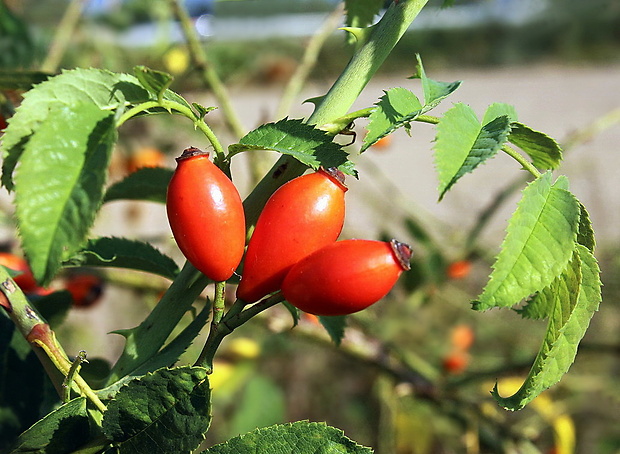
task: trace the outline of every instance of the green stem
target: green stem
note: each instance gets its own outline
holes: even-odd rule
[[[196,366],[205,367],[210,374],[213,369],[213,360],[216,352],[224,338],[231,333],[238,327],[242,325],[255,316],[267,309],[283,301],[283,297],[279,292],[249,307],[248,309],[242,310],[245,304],[241,300],[237,300],[228,312],[217,325],[213,325],[202,351],[195,363]]]
[[[502,146],[502,151],[503,151],[514,159],[526,170],[536,178],[540,178],[541,174],[532,163],[527,160],[526,158],[511,147],[507,145]]]
[[[380,21],[370,29],[365,42],[361,44],[344,70],[325,96],[321,98],[310,118],[306,122],[320,126],[332,122],[346,114],[364,88],[424,6],[428,0],[402,0],[397,3],[392,3]],[[286,182],[302,174],[308,168],[294,158],[287,156],[281,156],[244,202],[247,226],[252,226],[270,195],[280,186]]]
[[[86,356],[86,352],[82,349],[75,358],[71,365],[69,370],[62,385],[64,391],[64,395],[62,397],[62,401],[65,403],[69,402],[70,398],[70,389],[72,385],[74,378],[78,374],[82,364],[84,362],[88,363]]]
[[[414,119],[417,121],[432,124],[438,124],[441,118],[429,115],[420,115]]]
[[[225,309],[225,288],[226,284],[224,280],[224,282],[217,282],[215,285],[215,295],[213,307],[213,312],[212,325],[216,325],[220,323]]]
[[[182,5],[180,0],[168,0],[169,4],[172,8],[181,25],[183,32],[188,44],[189,53],[205,84],[209,86],[213,92],[224,117],[227,126],[234,136],[239,138],[244,135],[245,129],[242,125],[232,105],[231,99],[225,86],[208,60],[188,13]]]

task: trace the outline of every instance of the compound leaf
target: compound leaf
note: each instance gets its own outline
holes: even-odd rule
[[[148,454],[159,452],[189,453],[203,441],[211,420],[210,392],[206,368],[186,366],[172,369],[161,369],[130,382],[121,388],[109,405],[103,419],[103,430],[105,435],[114,442],[119,453]]]
[[[562,176],[552,185],[551,173],[546,173],[528,185],[524,191],[520,202],[508,225],[507,233],[495,263],[488,283],[483,292],[473,304],[475,310],[484,310],[494,307],[510,307],[549,285],[565,268],[572,255],[576,241],[579,222],[580,208],[579,203],[573,195],[565,189],[568,181]]]
[[[176,277],[179,271],[176,262],[148,243],[124,238],[112,237],[101,237],[96,239],[92,239],[73,257],[64,264],[68,266],[86,266],[117,267],[142,271],[159,275],[172,280]]]
[[[15,177],[15,194],[16,212],[23,249],[29,258],[34,277],[43,285],[49,282],[59,268],[62,261],[70,257],[82,246],[101,204],[109,160],[116,137],[113,112],[103,110],[91,103],[79,103],[70,105],[56,104],[50,107],[49,114],[38,126],[25,145]]]
[[[321,166],[328,168],[336,167],[347,174],[356,176],[356,172],[346,153],[339,144],[333,142],[332,137],[324,131],[318,129],[298,119],[284,119],[274,123],[265,124],[250,132],[240,140],[238,144],[229,145],[229,150],[232,154],[248,150],[273,150],[291,156],[306,165],[316,170]]]
[[[416,53],[417,64],[417,73],[414,77],[420,78],[422,85],[424,96],[424,100],[425,106],[424,111],[427,112],[435,107],[444,99],[456,90],[461,85],[461,81],[447,82],[436,81],[427,77],[424,69],[420,55]]]
[[[507,116],[501,116],[494,119],[485,125],[481,125],[472,109],[464,104],[458,103],[443,116],[438,125],[435,147],[435,161],[440,183],[439,190],[441,200],[447,191],[465,174],[471,172],[478,166],[496,154],[502,147],[508,135],[510,122]]]
[[[107,189],[104,199],[104,203],[117,200],[132,200],[147,201],[161,203],[165,203],[168,184],[174,172],[172,169],[157,167],[147,167],[141,168],[130,174],[122,180],[114,184]]]
[[[292,423],[277,425],[261,429],[233,438],[224,443],[214,446],[202,452],[202,454],[245,454],[266,453],[325,454],[372,454],[373,451],[369,448],[361,446],[346,437],[342,431],[322,423],[302,421]]]
[[[538,295],[544,300],[544,309],[538,315],[547,315],[549,320],[545,337],[534,363],[526,379],[520,388],[514,395],[507,397],[500,396],[496,388],[491,392],[500,405],[511,410],[521,409],[543,391],[558,382],[569,369],[575,358],[578,345],[585,333],[592,317],[597,310],[601,301],[601,290],[600,271],[596,260],[590,251],[584,246],[577,244],[571,261],[561,275]]]
[[[558,167],[562,159],[562,150],[559,144],[551,137],[541,132],[532,129],[524,124],[514,121],[511,125],[511,131],[508,140],[528,154],[537,168],[544,170],[551,170]]]

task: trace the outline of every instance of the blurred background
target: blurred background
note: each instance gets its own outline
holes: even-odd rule
[[[421,54],[428,77],[443,81],[463,80],[463,85],[433,113],[439,115],[457,101],[471,105],[480,116],[494,101],[515,105],[520,121],[557,139],[565,149],[565,161],[559,172],[568,175],[572,190],[589,210],[598,241],[596,254],[602,269],[604,300],[581,346],[575,363],[562,381],[521,412],[508,413],[496,406],[489,393],[498,378],[504,395],[519,386],[533,361],[545,331],[545,323],[525,320],[512,311],[472,312],[469,302],[480,293],[525,180],[516,163],[502,155],[462,179],[439,204],[432,152],[434,128],[414,123],[410,135],[401,129],[356,158],[360,179],[349,178],[348,213],[343,237],[398,238],[415,246],[413,269],[384,301],[350,318],[343,344],[336,348],[315,318],[305,316],[294,330],[288,312],[276,308],[225,340],[213,377],[214,419],[205,447],[261,426],[301,419],[325,421],[344,430],[347,436],[384,454],[537,452],[548,453],[620,453],[620,258],[620,186],[618,178],[620,131],[620,3],[616,0],[456,0],[451,7],[431,0],[353,108],[371,107],[388,88],[403,86],[421,95],[419,81],[408,79],[415,71],[415,54]],[[300,118],[310,115],[312,106],[302,101],[326,93],[354,50],[338,27],[345,22],[336,0],[186,0],[184,4],[209,65],[226,87],[243,132],[283,117]],[[218,106],[218,98],[194,65],[181,27],[168,0],[3,0],[0,12],[0,71],[39,70],[51,73],[77,67],[93,67],[128,73],[137,64],[174,74],[173,90],[204,106]],[[87,350],[93,369],[114,361],[122,348],[121,337],[108,332],[137,325],[169,284],[144,275],[108,270],[79,270],[61,277],[57,285],[71,290],[76,305],[57,332],[67,351]],[[110,170],[111,183],[144,166],[174,166],[174,157],[189,145],[206,147],[206,141],[184,120],[165,116],[133,121],[123,126]],[[183,263],[171,236],[161,204],[114,201],[104,206],[92,235],[113,235],[148,240]],[[233,174],[242,196],[252,191],[257,166],[266,170],[276,157],[267,152],[260,163],[235,158]],[[289,100],[283,94],[319,30],[325,36],[302,88]],[[2,188],[0,238],[5,251],[19,255],[10,195]],[[219,109],[209,114],[208,121],[225,145],[238,141]],[[1,90],[0,114],[8,118],[19,103],[20,90]],[[364,134],[364,121],[355,125],[358,141],[348,148],[355,154]],[[199,354],[200,339],[187,355],[189,362]]]

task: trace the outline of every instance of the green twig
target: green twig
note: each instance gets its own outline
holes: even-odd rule
[[[70,391],[74,378],[78,374],[82,364],[89,362],[86,358],[86,352],[82,349],[75,358],[62,384],[62,387],[64,391],[64,395],[62,397],[62,401],[65,403],[69,402],[70,398]]]
[[[195,363],[196,366],[205,367],[211,373],[213,369],[213,358],[223,339],[234,331],[238,327],[242,325],[255,316],[267,309],[283,301],[283,297],[279,292],[253,305],[243,311],[244,302],[239,300],[234,304],[226,315],[222,319],[220,323],[213,325],[202,351]]]
[[[370,29],[366,40],[356,51],[347,66],[325,96],[317,104],[313,113],[307,120],[308,124],[322,125],[332,122],[346,114],[360,94],[421,10],[428,0],[402,0],[397,3],[392,3],[380,21]],[[295,159],[289,156],[281,156],[244,202],[247,226],[253,226],[262,208],[271,194],[280,186],[286,182],[302,174],[308,168]]]
[[[225,309],[225,294],[226,282],[217,282],[215,285],[215,296],[213,306],[213,312],[212,325],[216,325],[220,323]]]
[[[505,144],[502,148],[503,151],[517,161],[522,166],[524,170],[526,170],[536,178],[540,178],[541,174],[532,163],[527,160],[526,158],[511,147]]]

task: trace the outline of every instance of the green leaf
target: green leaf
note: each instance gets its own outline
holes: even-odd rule
[[[515,108],[511,105],[503,103],[494,103],[488,107],[483,118],[483,124],[486,124],[499,117],[507,116],[511,122],[517,121],[517,113]]]
[[[441,200],[447,191],[464,175],[471,172],[478,166],[496,154],[502,147],[510,130],[508,117],[502,116],[494,119],[485,125],[481,125],[472,109],[467,105],[459,103],[445,113],[437,127],[437,133],[435,147],[435,162],[440,181],[439,190]]]
[[[151,454],[155,452],[178,453],[189,452],[197,447],[203,441],[211,420],[210,392],[206,369],[188,366],[174,369],[162,369],[130,382],[117,393],[115,399],[109,403],[107,411],[104,415],[102,428],[105,435],[115,443],[119,453],[138,454]]]
[[[173,77],[167,73],[151,69],[141,65],[134,67],[134,74],[142,86],[155,95],[158,99],[162,97],[164,92],[166,91],[173,81]]]
[[[579,228],[577,236],[577,242],[587,248],[593,253],[596,245],[596,243],[593,228],[590,220],[589,215],[584,205],[580,203],[580,213]]]
[[[55,105],[50,108],[50,114],[38,127],[24,148],[15,176],[16,212],[23,249],[28,257],[35,278],[44,285],[52,279],[63,261],[75,253],[85,241],[101,203],[108,164],[116,136],[113,114],[92,104],[77,103],[71,106]]]
[[[364,138],[360,152],[364,151],[385,136],[402,126],[409,123],[419,116],[423,111],[423,107],[416,95],[410,91],[403,88],[393,88],[383,92],[386,93],[381,97],[374,110],[369,117],[369,122],[367,126],[368,132]]]
[[[59,407],[46,416],[20,435],[13,446],[9,454],[36,453],[65,453],[72,452],[89,440],[89,423],[86,406],[86,398],[79,397]]]
[[[509,397],[500,397],[496,386],[492,393],[500,405],[511,410],[520,410],[543,391],[558,382],[569,369],[575,358],[578,345],[585,333],[592,317],[597,310],[601,301],[601,290],[600,271],[595,258],[587,248],[577,244],[571,261],[561,275],[539,294],[536,304],[542,307],[529,310],[536,315],[548,314],[549,320],[545,338],[527,378],[517,392]]]
[[[534,130],[522,123],[514,122],[511,125],[511,131],[508,140],[528,154],[537,168],[544,170],[551,170],[558,167],[562,159],[562,150],[560,145],[551,137],[541,132]]]
[[[69,124],[67,120],[57,114],[61,105],[73,110],[79,105],[88,104],[94,105],[107,112],[122,111],[137,103],[149,100],[149,93],[141,87],[135,77],[124,74],[118,74],[96,69],[77,69],[64,72],[43,82],[24,94],[24,99],[11,119],[0,146],[3,156],[2,183],[9,191],[13,189],[13,172],[27,143],[43,121],[50,123],[58,123],[58,130]],[[56,169],[50,168],[49,173],[54,173]],[[70,125],[75,129],[79,125]]]
[[[300,311],[299,309],[288,302],[287,301],[283,301],[282,303],[284,307],[288,310],[290,314],[293,319],[293,327],[297,326],[299,322],[300,316]]]
[[[258,429],[249,433],[231,439],[226,442],[212,447],[201,454],[241,454],[274,453],[317,454],[372,454],[373,451],[369,448],[361,446],[346,437],[342,431],[322,423],[302,421],[292,423],[272,426],[264,429]]]
[[[549,171],[528,185],[516,210],[509,222],[506,235],[489,280],[483,292],[473,304],[475,310],[484,310],[494,307],[510,307],[549,285],[565,268],[572,255],[577,236],[580,210],[579,203],[573,195],[564,188],[567,184],[566,177],[561,177],[553,184]]]
[[[194,102],[192,104],[193,107],[196,111],[201,119],[207,114],[212,111],[217,109],[217,107],[206,107],[198,103]]]
[[[423,112],[427,112],[435,107],[444,99],[455,91],[461,85],[462,81],[446,82],[436,81],[427,77],[424,69],[420,55],[416,53],[417,64],[417,74],[413,77],[422,79],[421,80],[424,96],[425,107]]]
[[[103,201],[105,203],[117,200],[133,200],[155,202],[165,204],[168,184],[174,172],[172,169],[156,167],[145,167],[137,170],[126,177],[122,180],[110,186],[107,190]]]
[[[74,256],[65,262],[65,266],[93,266],[126,268],[156,274],[172,280],[176,277],[179,271],[177,264],[169,257],[158,250],[149,243],[117,237],[102,237],[89,240],[85,247]]]
[[[343,338],[346,325],[346,316],[319,316],[319,320],[323,327],[325,328],[333,342],[339,346]]]
[[[372,24],[376,15],[379,13],[384,4],[384,0],[345,0],[346,16],[346,25],[350,27],[366,27]]]
[[[292,157],[315,170],[322,166],[326,168],[336,167],[346,174],[357,176],[356,172],[346,153],[339,144],[333,142],[332,137],[324,131],[318,129],[298,119],[284,119],[274,123],[265,124],[250,132],[239,141],[241,142],[229,146],[229,152],[234,153],[250,150],[273,150]]]

